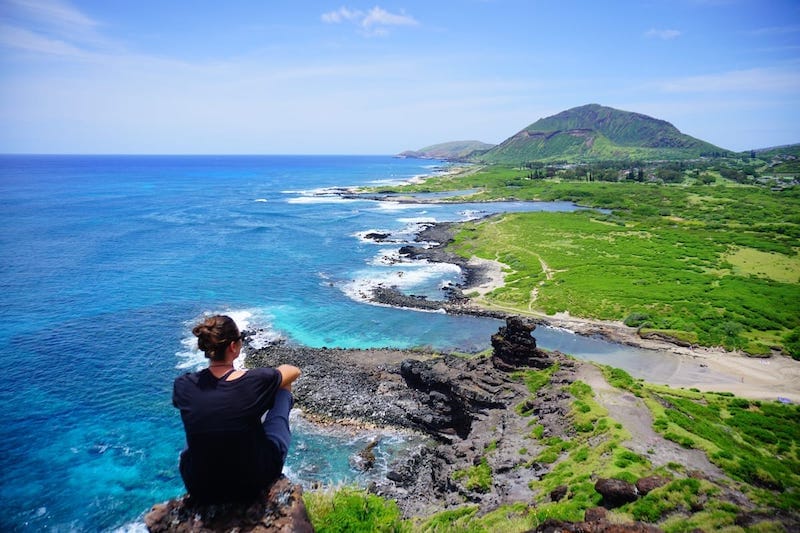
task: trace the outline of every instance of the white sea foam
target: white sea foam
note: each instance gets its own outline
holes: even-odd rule
[[[149,530],[144,522],[131,522],[133,523],[126,524],[112,531],[115,533],[148,533]]]
[[[464,210],[457,213],[464,218],[462,220],[472,220],[480,218],[487,214],[487,211],[473,210]]]
[[[369,230],[359,231],[352,235],[357,238],[362,242],[367,243],[378,244],[393,243],[397,244],[406,242],[405,238],[397,238],[392,230],[371,229],[367,229]],[[375,234],[388,235],[379,241],[368,237],[366,237],[371,234]]]
[[[413,224],[417,226],[417,227],[424,224],[433,224],[438,222],[437,218],[431,217],[412,217],[408,218],[402,217],[397,219],[397,221],[407,224]]]
[[[445,263],[431,263],[427,261],[419,261],[405,260],[396,254],[396,250],[382,250],[370,263],[374,268],[356,273],[355,278],[341,286],[341,290],[349,297],[357,301],[371,302],[373,290],[380,286],[394,287],[405,293],[423,292],[434,287],[440,287],[449,282],[460,280],[462,273],[460,268],[456,265]]]
[[[301,196],[287,199],[286,202],[290,204],[312,204],[335,203],[345,203],[364,202],[364,199],[346,198],[336,195],[324,195],[320,196]]]
[[[407,263],[411,261],[408,258],[401,256],[398,248],[386,248],[381,250],[367,263],[372,266],[380,266],[395,265],[401,263]]]
[[[269,201],[265,198],[257,198],[259,199],[255,199],[255,202],[261,203],[265,203]]]
[[[416,203],[400,202],[387,200],[377,202],[376,209],[386,211],[398,211],[416,209],[424,209],[423,214],[430,208],[435,209],[440,206],[436,204]]]
[[[372,185],[402,185],[408,183],[408,179],[404,178],[388,178],[386,179],[382,179],[370,180],[368,183]]]
[[[206,367],[209,359],[197,348],[197,340],[190,330],[205,317],[217,314],[224,314],[232,318],[240,331],[255,332],[248,339],[248,349],[259,349],[280,338],[280,335],[271,328],[269,317],[262,310],[252,309],[250,310],[226,310],[218,312],[209,312],[185,324],[186,334],[181,341],[182,349],[175,353],[178,360],[176,368],[188,371],[196,371]],[[243,368],[247,354],[246,350],[242,357],[237,358],[234,362],[235,368]]]
[[[358,191],[358,187],[352,186],[338,186],[334,187],[323,187],[311,189],[291,190],[284,190],[280,193],[287,194],[292,194],[304,196],[326,196],[339,195],[343,193],[354,193]]]

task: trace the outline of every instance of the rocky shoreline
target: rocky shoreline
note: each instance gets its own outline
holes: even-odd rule
[[[542,459],[551,442],[569,442],[580,437],[575,422],[573,384],[591,383],[601,401],[608,393],[602,373],[592,364],[537,348],[532,320],[515,315],[491,337],[491,355],[457,356],[412,350],[307,348],[279,341],[248,352],[246,363],[248,367],[273,366],[288,363],[302,367],[303,374],[293,387],[296,404],[310,420],[333,425],[353,425],[376,436],[350,461],[356,469],[368,470],[375,467],[374,449],[387,429],[407,431],[427,438],[397,456],[385,475],[366,487],[367,491],[396,502],[404,518],[424,517],[446,510],[476,505],[479,516],[508,503],[533,507],[573,497],[567,484],[543,491],[532,486],[558,467],[558,461]],[[154,506],[144,519],[151,531],[208,531],[235,528],[242,531],[313,531],[302,501],[302,489],[284,478],[258,501],[245,507],[196,507],[185,497]],[[686,471],[672,471],[674,476],[721,482],[725,489],[719,497],[740,509],[742,523],[766,520],[748,498],[731,486],[730,481],[697,450],[687,450],[652,433],[652,418],[643,404],[632,417],[624,415],[637,400],[630,394],[618,392],[615,417],[622,416],[633,441],[624,445],[645,455],[654,466],[677,465]],[[590,478],[600,506],[586,509],[584,522],[544,521],[535,531],[659,531],[653,525],[638,522],[612,523],[606,519],[607,511],[634,501],[671,480],[663,476],[641,477],[634,483],[593,474]],[[529,371],[547,369],[545,382],[531,390],[524,380]],[[796,517],[788,515],[779,517],[785,524],[797,525]],[[533,437],[532,420],[538,433]],[[246,342],[254,332],[246,332]]]
[[[526,385],[511,375],[517,370],[547,366],[558,360],[561,369],[554,374],[556,380],[567,380],[579,363],[558,353],[545,353],[536,348],[535,340],[530,334],[536,324],[514,317],[491,339],[495,348],[492,356],[461,357],[406,350],[375,350],[313,349],[279,342],[255,351],[247,360],[249,366],[274,366],[287,362],[301,366],[304,374],[294,387],[296,405],[314,418],[334,423],[351,423],[365,427],[396,428],[413,431],[429,437],[427,445],[411,450],[392,465],[385,479],[372,485],[370,491],[397,501],[405,516],[425,515],[470,501],[488,510],[502,504],[531,499],[533,495],[528,486],[531,477],[547,470],[537,465],[526,465],[518,450],[531,444],[526,437],[528,420],[515,411],[515,406],[528,397]],[[536,411],[543,423],[550,417],[547,433],[554,435],[564,430],[563,417],[568,413],[568,394],[560,394],[530,400],[528,408]],[[490,466],[495,474],[492,491],[474,490],[454,481],[455,474],[480,463],[488,447],[493,449]]]
[[[350,462],[360,469],[372,468],[379,434],[391,427],[427,436],[425,443],[411,448],[394,460],[385,476],[367,486],[368,491],[396,502],[404,517],[423,517],[467,504],[477,506],[479,515],[507,504],[560,501],[571,497],[568,487],[561,485],[548,494],[537,493],[530,484],[551,472],[557,463],[536,460],[552,440],[569,441],[577,437],[572,408],[576,399],[570,391],[572,383],[589,380],[591,374],[601,375],[593,364],[579,361],[558,352],[538,350],[533,334],[536,323],[526,318],[511,316],[492,338],[492,355],[458,357],[410,350],[374,349],[370,350],[311,348],[278,342],[254,351],[247,359],[248,366],[274,366],[284,363],[298,364],[305,371],[294,387],[296,405],[314,420],[334,425],[347,423],[374,430],[377,436]],[[593,476],[592,481],[602,506],[587,509],[584,522],[545,521],[536,531],[660,531],[652,525],[641,523],[611,524],[606,521],[606,511],[636,500],[670,480],[656,475],[638,479],[636,483]],[[725,476],[705,458],[659,437],[640,442],[642,428],[631,427],[632,449],[647,448],[646,454],[654,466],[669,464],[687,465],[686,475],[700,479],[720,479]],[[547,382],[532,393],[519,372],[549,368]],[[749,517],[756,507],[739,491],[729,489],[723,497],[740,507],[743,517]],[[485,469],[485,481],[473,481],[470,472]],[[537,437],[531,437],[531,419],[539,428]],[[651,431],[652,420],[646,417],[640,422]]]

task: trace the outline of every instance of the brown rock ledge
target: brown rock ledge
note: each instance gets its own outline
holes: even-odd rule
[[[306,511],[302,496],[302,487],[295,485],[286,477],[280,477],[262,497],[250,504],[226,504],[199,506],[193,504],[190,497],[184,496],[154,506],[145,516],[145,524],[151,533],[179,532],[184,533],[208,533],[222,531],[229,531],[261,533],[305,533],[314,531]]]

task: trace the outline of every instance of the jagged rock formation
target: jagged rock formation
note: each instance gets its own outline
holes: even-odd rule
[[[251,504],[194,505],[190,497],[186,496],[155,505],[145,516],[145,524],[150,532],[155,533],[179,532],[184,533],[208,533],[222,531],[229,531],[261,533],[305,533],[314,531],[307,514],[303,500],[301,486],[292,484],[287,478],[283,477],[276,481],[265,495]]]
[[[410,419],[435,436],[442,437],[453,434],[463,439],[469,435],[475,416],[484,413],[489,409],[497,409],[504,408],[513,395],[502,389],[508,379],[493,372],[483,362],[448,356],[439,359],[427,361],[408,359],[401,364],[400,371],[410,389],[421,405],[422,409],[407,413]]]
[[[536,325],[533,321],[517,316],[507,318],[505,327],[501,327],[499,331],[491,337],[491,341],[494,351],[492,358],[493,364],[498,368],[506,372],[516,370],[520,368],[535,368],[540,369],[549,367],[553,362],[545,353],[537,349],[536,341],[531,334]]]

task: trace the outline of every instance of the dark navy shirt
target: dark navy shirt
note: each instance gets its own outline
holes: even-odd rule
[[[266,488],[280,475],[283,466],[281,456],[275,445],[266,438],[261,423],[261,417],[273,404],[282,379],[280,372],[272,368],[250,369],[238,379],[226,380],[229,373],[218,379],[208,369],[179,376],[174,382],[173,405],[180,410],[186,434],[187,448],[181,454],[180,471],[187,490],[193,499],[201,503],[219,503],[245,500],[255,497],[259,491]]]

